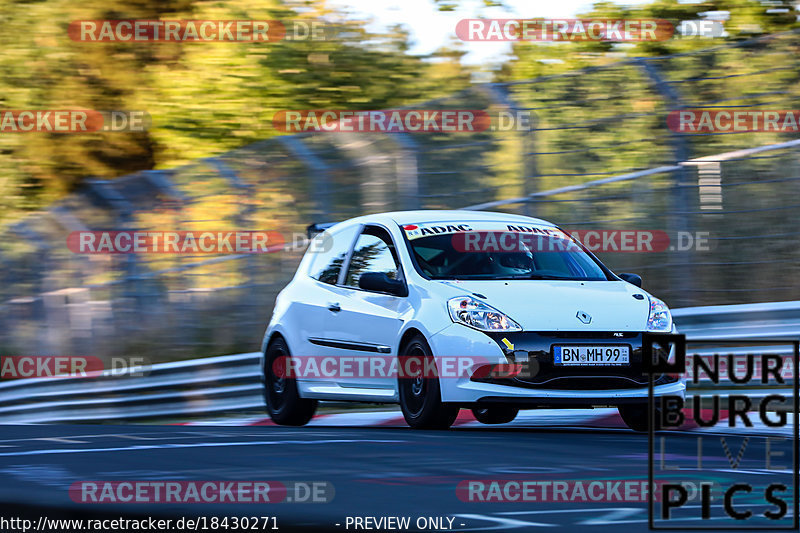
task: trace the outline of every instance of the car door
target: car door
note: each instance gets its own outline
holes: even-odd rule
[[[319,368],[325,357],[337,358],[341,353],[328,342],[336,335],[332,319],[340,310],[340,297],[336,287],[342,274],[341,271],[361,226],[356,224],[328,234],[325,239],[328,244],[318,247],[319,251],[308,252],[316,254],[311,259],[308,269],[308,278],[302,281],[303,298],[293,303],[291,322],[297,331],[293,332],[301,341],[293,356],[299,360],[299,367],[298,383],[304,393],[327,393],[335,382],[334,378],[326,378],[313,369]],[[309,364],[312,357],[314,365]]]
[[[404,279],[393,238],[385,228],[375,225],[366,225],[359,235],[349,259],[344,277],[336,290],[340,296],[341,309],[331,322],[342,345],[340,352],[341,356],[355,356],[359,359],[370,359],[365,371],[351,377],[342,375],[341,386],[369,389],[395,389],[397,375],[390,372],[395,361],[398,336],[403,324],[402,316],[409,306],[407,297],[369,291],[359,288],[358,283],[361,274],[368,272],[386,273],[392,279]]]

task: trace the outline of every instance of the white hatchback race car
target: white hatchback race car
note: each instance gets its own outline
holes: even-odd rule
[[[634,430],[647,430],[648,379],[642,368],[642,340],[645,332],[675,333],[670,311],[664,303],[641,289],[641,278],[633,274],[615,274],[569,235],[550,222],[518,215],[469,211],[406,211],[363,216],[333,225],[308,227],[320,231],[307,250],[292,281],[279,294],[262,344],[264,388],[267,411],[275,423],[286,425],[305,425],[316,412],[318,400],[399,403],[407,423],[414,428],[448,428],[462,407],[471,409],[478,420],[488,424],[512,422],[520,409],[617,406],[624,421]],[[654,395],[684,396],[686,385],[679,375],[666,374],[654,377]]]

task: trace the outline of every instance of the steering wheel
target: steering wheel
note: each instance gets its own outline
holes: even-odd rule
[[[455,269],[459,266],[463,264],[466,260],[471,258],[473,254],[464,253],[453,263],[444,268],[441,273],[443,275],[449,274]]]
[[[416,259],[419,264],[424,272],[432,276],[436,276],[438,268],[434,266],[429,263],[419,254],[414,254],[416,255]]]

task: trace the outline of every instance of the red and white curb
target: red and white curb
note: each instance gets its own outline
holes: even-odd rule
[[[504,427],[551,428],[566,427],[618,429],[627,427],[615,408],[600,408],[596,409],[542,409],[521,411],[512,423],[493,426],[487,426],[477,421],[469,410],[462,409],[453,425],[455,427]],[[363,411],[316,415],[307,426],[316,427],[408,427],[399,409],[385,411]],[[771,427],[764,424],[756,412],[748,413],[752,427],[744,427],[740,418],[737,418],[735,427],[730,427],[727,413],[723,411],[717,424],[709,427],[698,427],[692,423],[680,429],[684,431],[691,431],[720,433],[780,435],[790,437],[793,432],[793,413],[788,413],[786,425],[781,427]],[[234,418],[220,418],[188,422],[180,425],[201,426],[276,426],[268,417],[258,416]],[[710,413],[703,413],[705,420],[710,418]]]

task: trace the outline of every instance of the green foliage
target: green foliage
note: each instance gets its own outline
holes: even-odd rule
[[[557,187],[569,181],[597,179],[600,172],[617,173],[671,163],[676,159],[674,135],[666,128],[666,114],[677,106],[761,106],[768,109],[794,109],[800,83],[800,70],[795,67],[800,34],[779,34],[799,27],[796,9],[790,8],[788,13],[768,13],[768,7],[757,0],[710,0],[699,3],[681,3],[677,0],[657,0],[649,4],[627,7],[607,2],[596,3],[582,18],[666,19],[678,28],[681,22],[702,19],[702,13],[710,11],[731,11],[725,25],[726,35],[716,38],[677,35],[666,41],[621,44],[595,41],[548,43],[519,42],[514,45],[515,59],[505,65],[499,75],[502,82],[540,78],[533,83],[513,86],[515,97],[537,112],[540,131],[536,131],[536,164],[543,177],[538,189]],[[685,136],[690,156],[696,156],[786,140],[786,134],[755,133],[717,136]],[[640,64],[624,61],[637,57],[646,58],[665,83],[659,85]],[[744,44],[746,40],[772,34],[781,35]]]
[[[0,38],[5,60],[0,66],[0,109],[61,109],[144,110],[150,114],[153,124],[147,132],[71,134],[32,133],[0,136],[0,220],[17,218],[23,211],[43,206],[71,191],[88,177],[112,178],[145,169],[173,167],[279,134],[270,123],[276,110],[309,108],[374,109],[402,106],[440,96],[468,83],[468,74],[459,64],[460,54],[447,50],[430,57],[409,56],[408,34],[396,27],[383,36],[366,32],[365,21],[346,20],[319,0],[308,1],[296,12],[277,0],[234,0],[222,2],[191,0],[89,0],[78,3],[70,0],[48,0],[40,2],[5,3],[0,12],[5,30]],[[92,43],[71,41],[67,33],[68,22],[87,19],[259,19],[283,21],[291,31],[293,21],[322,21],[327,27],[336,23],[336,30],[326,32],[327,40],[285,40],[268,43]]]

